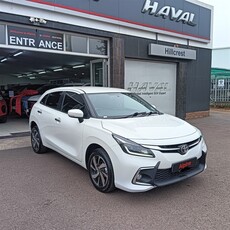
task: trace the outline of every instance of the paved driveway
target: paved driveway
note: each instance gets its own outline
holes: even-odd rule
[[[122,230],[137,229],[172,230],[177,229],[230,230],[230,118],[230,113],[215,112],[209,117],[189,121],[201,129],[205,137],[209,149],[208,158],[208,168],[204,173],[181,183],[143,193],[128,193],[118,190],[110,194],[103,194],[95,190],[91,184],[87,171],[53,151],[43,155],[35,155],[29,146],[29,138],[21,139],[6,139],[0,140],[0,148],[4,145],[6,150],[0,150],[0,230],[40,230],[47,229],[76,230],[93,229],[97,230],[106,229]]]

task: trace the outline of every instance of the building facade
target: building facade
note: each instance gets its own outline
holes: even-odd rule
[[[161,111],[183,118],[187,118],[199,116],[207,116],[209,112],[210,82],[212,43],[212,19],[213,11],[212,7],[195,0],[159,1],[147,0],[72,0],[68,1],[60,0],[1,0],[0,5],[0,84],[2,88],[16,83],[20,84],[31,83],[65,83],[126,88],[138,94],[154,105]]]

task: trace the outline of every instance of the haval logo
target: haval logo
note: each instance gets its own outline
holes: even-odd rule
[[[190,12],[183,12],[183,10],[179,9],[174,8],[176,7],[166,6],[159,8],[159,3],[151,0],[146,0],[142,10],[142,13],[145,13],[149,11],[149,14],[158,17],[160,16],[165,19],[168,18],[173,21],[180,22],[187,24],[191,26],[195,26],[197,24],[195,23],[194,22],[195,14]]]

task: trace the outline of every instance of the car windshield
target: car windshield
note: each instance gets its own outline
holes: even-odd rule
[[[144,100],[137,95],[132,93],[121,93],[117,92],[119,93],[102,93],[88,94],[89,99],[96,113],[97,117],[104,118],[126,118],[130,117],[147,116],[155,114],[160,114],[159,111],[149,104]]]

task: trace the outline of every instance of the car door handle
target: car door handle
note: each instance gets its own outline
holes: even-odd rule
[[[59,118],[55,118],[55,122],[56,121],[60,123],[61,121],[61,119]]]
[[[37,110],[38,113],[41,114],[42,114],[42,111],[41,110]]]

